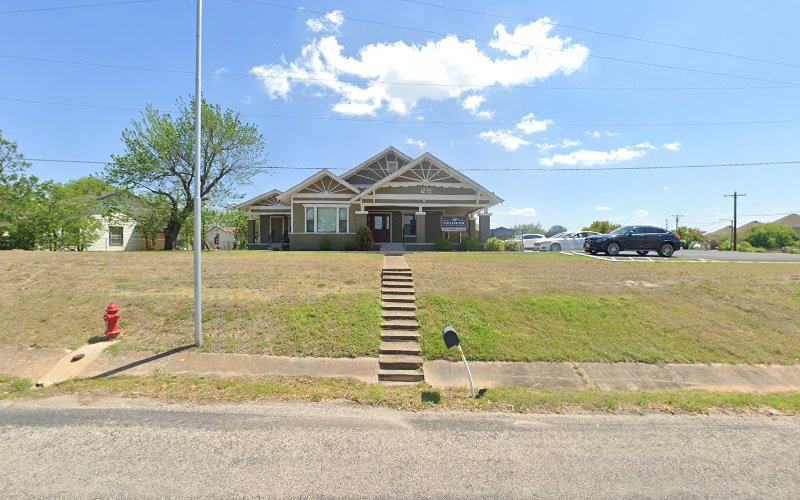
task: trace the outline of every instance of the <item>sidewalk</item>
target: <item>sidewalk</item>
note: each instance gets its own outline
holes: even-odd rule
[[[471,362],[470,366],[477,388],[505,386],[566,389],[639,390],[700,389],[733,392],[763,392],[800,391],[800,365],[775,365],[677,364],[655,365],[639,363],[508,362]],[[369,383],[378,383],[378,358],[306,358],[193,352],[187,346],[158,354],[147,352],[127,352],[115,355],[104,351],[79,370],[72,371],[82,378],[121,375],[147,375],[157,371],[169,375],[181,374],[227,376],[302,376],[352,378]],[[0,373],[37,381],[46,374],[61,360],[74,354],[58,349],[30,349],[0,348]],[[435,388],[466,387],[468,383],[462,362],[425,361],[425,381]]]

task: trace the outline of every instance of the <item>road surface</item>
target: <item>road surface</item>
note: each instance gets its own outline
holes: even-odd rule
[[[165,406],[145,400],[105,399],[83,407],[70,397],[32,403],[0,404],[0,498],[195,497],[393,497],[416,498],[467,497],[527,498],[536,497],[716,497],[795,497],[800,489],[800,419],[792,417],[633,415],[524,415],[473,413],[413,413],[335,403],[287,403],[229,406]]]
[[[782,263],[800,263],[800,254],[776,253],[739,252],[725,251],[680,250],[675,252],[673,258],[665,258],[661,257],[655,252],[651,252],[645,256],[640,256],[632,251],[624,251],[615,257],[611,257],[601,253],[592,257],[611,261],[659,261],[675,259],[684,259],[700,261],[731,262]],[[570,253],[588,256],[589,255],[582,252],[565,252]]]

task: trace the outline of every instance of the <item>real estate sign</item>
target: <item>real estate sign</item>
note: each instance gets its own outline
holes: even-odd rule
[[[451,217],[442,217],[441,222],[441,228],[443,232],[468,232],[468,226],[467,217],[463,216],[453,216]]]

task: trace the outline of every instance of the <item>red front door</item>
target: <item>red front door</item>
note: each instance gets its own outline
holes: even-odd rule
[[[367,216],[367,224],[372,232],[375,243],[389,243],[390,241],[389,215],[379,214],[371,214]]]

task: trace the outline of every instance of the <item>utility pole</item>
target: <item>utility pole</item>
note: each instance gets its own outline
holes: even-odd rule
[[[733,197],[733,210],[732,233],[732,247],[733,251],[737,251],[737,205],[738,197],[746,196],[746,193],[737,193],[736,190],[733,194],[729,195],[724,195],[724,197]]]
[[[196,102],[195,117],[196,122],[195,133],[195,153],[194,218],[194,294],[195,316],[195,347],[201,347],[203,342],[202,325],[202,304],[201,271],[202,236],[201,207],[202,199],[201,190],[202,153],[201,148],[201,117],[202,101],[201,78],[202,46],[202,0],[197,0],[196,64],[196,85],[195,98]]]
[[[669,230],[668,229],[668,219],[665,219],[665,229]]]
[[[679,227],[679,219],[685,215],[683,214],[673,214],[673,217],[675,217],[675,228],[676,232]]]

